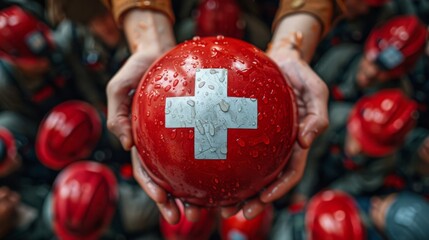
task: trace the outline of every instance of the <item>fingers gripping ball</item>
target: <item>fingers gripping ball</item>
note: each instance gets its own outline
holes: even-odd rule
[[[270,205],[268,205],[263,212],[253,219],[249,220],[245,218],[242,210],[233,216],[229,218],[221,220],[220,225],[220,229],[221,239],[227,240],[246,239],[258,240],[269,239],[270,231],[271,231],[274,214],[274,208]]]
[[[215,227],[216,221],[216,215],[214,209],[202,209],[200,217],[198,221],[194,222],[187,220],[183,204],[178,200],[176,200],[177,205],[178,204],[181,215],[180,221],[176,224],[171,224],[166,221],[162,215],[160,217],[160,229],[164,239],[169,240],[176,240],[199,239],[203,240],[205,239],[209,239],[212,232]]]
[[[143,165],[153,180],[173,195],[187,202],[202,206],[222,206],[234,204],[255,195],[264,187],[275,179],[288,161],[296,137],[297,125],[297,109],[293,92],[277,66],[261,51],[249,44],[239,40],[219,37],[197,38],[177,46],[152,65],[139,84],[134,97],[132,113],[133,136]]]

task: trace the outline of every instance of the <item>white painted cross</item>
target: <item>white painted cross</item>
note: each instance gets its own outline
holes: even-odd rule
[[[227,149],[227,131],[229,128],[242,129],[257,129],[257,99],[251,98],[228,97],[227,92],[228,78],[227,69],[197,69],[196,73],[195,90],[195,96],[191,97],[170,97],[166,98],[165,114],[165,124],[166,128],[194,128],[194,155],[195,159],[226,159]]]

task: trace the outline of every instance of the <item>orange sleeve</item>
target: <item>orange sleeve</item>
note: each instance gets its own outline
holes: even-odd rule
[[[304,13],[312,15],[319,21],[322,27],[322,35],[324,35],[330,30],[334,16],[335,2],[334,0],[281,0],[280,5],[275,17],[273,24],[273,30],[282,18],[288,15],[299,13]]]
[[[105,4],[112,12],[117,23],[121,25],[122,21],[123,14],[127,11],[131,9],[136,8],[151,10],[156,11],[163,13],[174,23],[175,19],[173,11],[171,4],[171,0],[102,0]]]

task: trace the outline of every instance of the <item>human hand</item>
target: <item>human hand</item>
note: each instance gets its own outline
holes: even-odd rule
[[[397,194],[390,194],[384,197],[375,196],[371,198],[371,205],[370,209],[369,214],[374,225],[377,229],[383,232],[385,227],[385,221],[387,213],[387,212],[389,208],[396,198]]]
[[[175,224],[179,222],[181,216],[180,210],[175,198],[169,195],[167,191],[152,180],[142,165],[142,162],[136,148],[134,146],[131,150],[131,154],[133,167],[133,176],[146,193],[156,204],[160,212],[166,221],[171,224]],[[255,217],[264,211],[266,204],[261,202],[258,198],[248,200],[244,203],[239,203],[235,206],[221,207],[220,211],[222,218],[227,218],[234,215],[243,208],[243,212],[247,212],[246,218],[251,219]],[[184,212],[188,221],[195,222],[199,220],[203,210],[203,208],[188,203],[184,203],[185,208]]]
[[[302,177],[306,164],[309,148],[316,137],[322,133],[328,126],[328,111],[327,107],[328,97],[328,89],[326,85],[300,56],[302,52],[298,51],[302,39],[286,39],[283,45],[276,46],[275,50],[269,49],[267,53],[270,58],[276,62],[280,69],[284,74],[292,87],[296,96],[299,118],[299,125],[297,141],[292,150],[292,155],[281,176],[260,193],[259,197],[249,200],[242,206],[245,217],[251,219],[257,216],[264,209],[265,205],[279,199],[293,188]],[[222,214],[225,218],[240,208],[230,208],[222,210]]]
[[[168,17],[161,13],[154,11],[136,8],[127,12],[124,17],[123,24],[124,31],[127,37],[128,43],[133,54],[109,82],[107,86],[107,102],[108,106],[107,125],[109,129],[120,141],[125,150],[130,150],[133,145],[133,141],[131,132],[130,109],[132,101],[132,92],[137,86],[144,74],[153,62],[164,53],[175,45],[175,40],[172,28],[172,24]]]
[[[107,86],[107,99],[108,103],[107,120],[107,126],[112,133],[119,139],[122,145],[125,150],[130,150],[133,145],[133,141],[131,131],[131,122],[130,117],[132,98],[132,92],[137,86],[142,77],[151,64],[153,63],[160,54],[156,52],[149,53],[151,52],[141,50],[135,52],[109,82]]]
[[[285,39],[284,46],[280,45],[276,48],[269,49],[267,53],[270,58],[275,61],[283,73],[294,91],[296,97],[299,117],[299,126],[297,140],[289,164],[286,166],[287,172],[283,173],[283,176],[266,189],[261,195],[262,202],[269,202],[279,198],[298,182],[304,171],[308,150],[315,138],[321,134],[328,126],[329,122],[328,117],[328,107],[327,107],[329,91],[326,85],[320,78],[300,56],[300,47],[303,37],[296,33],[292,39]]]
[[[136,148],[134,146],[131,150],[132,163],[133,167],[133,173],[134,177],[139,184],[148,195],[156,204],[160,212],[166,221],[171,224],[175,224],[179,222],[180,218],[180,210],[174,198],[169,195],[166,190],[154,182],[142,166],[142,162]],[[200,217],[202,209],[200,207],[196,206],[186,203],[184,203],[185,208],[184,212],[186,217],[189,221],[194,222],[198,221]]]
[[[298,182],[301,178],[307,161],[308,149],[302,147],[297,142],[292,149],[292,154],[289,161],[280,177],[268,186],[257,196],[255,198],[249,199],[242,203],[236,206],[221,208],[221,214],[224,219],[232,216],[242,209],[243,211],[243,215],[249,220],[253,219],[263,212],[266,206],[280,198],[292,189]]]
[[[226,218],[232,216],[242,208],[244,215],[247,219],[252,219],[262,212],[267,204],[279,199],[293,188],[302,177],[306,164],[309,148],[316,137],[322,133],[328,126],[328,113],[327,109],[328,95],[328,89],[326,85],[300,56],[301,52],[289,47],[291,43],[288,39],[282,47],[281,43],[275,50],[269,49],[267,54],[276,63],[287,78],[294,91],[297,102],[299,117],[299,127],[297,141],[292,150],[292,155],[281,176],[262,191],[258,197],[246,201],[238,206],[221,209],[222,216]],[[297,48],[299,47],[299,42],[291,45]]]
[[[4,237],[11,229],[15,226],[17,218],[17,209],[20,199],[19,195],[15,192],[11,191],[9,188],[5,187],[0,187],[0,238]]]

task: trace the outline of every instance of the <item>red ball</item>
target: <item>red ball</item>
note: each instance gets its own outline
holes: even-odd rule
[[[134,140],[144,168],[155,182],[183,201],[202,206],[225,206],[238,203],[258,193],[278,176],[287,163],[296,139],[297,127],[297,109],[293,91],[275,63],[266,56],[264,52],[249,44],[240,40],[218,36],[219,37],[196,38],[179,45],[167,53],[150,67],[144,76],[135,92],[132,110],[132,126]]]

